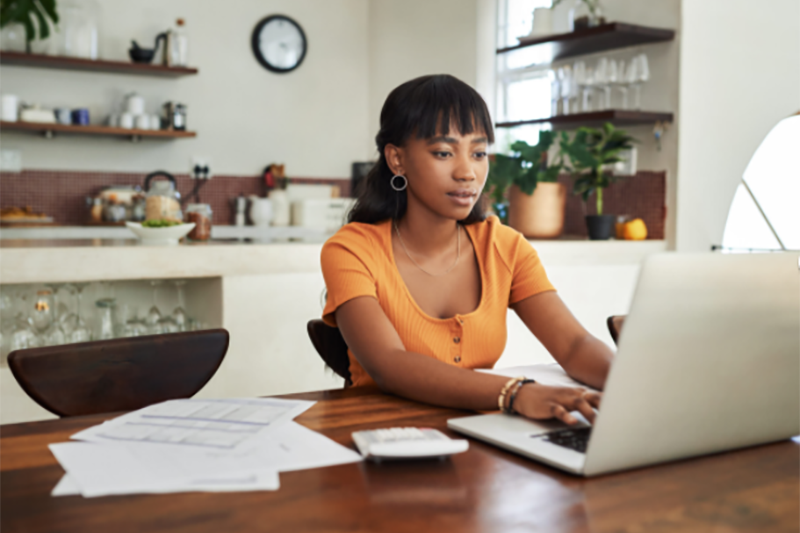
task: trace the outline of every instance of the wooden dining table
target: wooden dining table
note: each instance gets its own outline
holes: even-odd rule
[[[113,413],[0,426],[0,529],[1,533],[164,531],[189,531],[222,533],[261,531],[290,532],[505,532],[509,531],[650,533],[673,532],[797,532],[800,528],[800,444],[792,440],[586,479],[570,475],[473,439],[468,451],[447,459],[376,463],[363,462],[280,474],[279,491],[112,496],[95,498],[76,496],[51,497],[50,492],[64,473],[47,445],[68,440],[73,433],[118,415]],[[420,404],[366,388],[289,395],[284,398],[315,400],[316,404],[295,421],[355,450],[350,433],[366,429],[415,426],[437,428],[456,438],[445,426],[448,419],[473,413]]]

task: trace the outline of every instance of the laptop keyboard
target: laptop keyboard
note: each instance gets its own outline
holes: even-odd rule
[[[580,453],[585,453],[591,433],[591,426],[578,428],[569,428],[548,433],[544,435],[536,435],[536,437],[543,437],[543,439],[554,444],[574,450]]]

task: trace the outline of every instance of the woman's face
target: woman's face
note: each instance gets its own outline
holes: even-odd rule
[[[406,176],[408,183],[407,189],[409,210],[422,207],[440,216],[455,220],[461,220],[467,217],[475,205],[482,191],[487,177],[489,165],[487,153],[488,140],[484,132],[475,132],[465,135],[461,135],[455,125],[451,125],[449,133],[428,139],[418,139],[412,136],[402,148],[387,144],[386,151],[386,158],[390,168],[394,173]]]

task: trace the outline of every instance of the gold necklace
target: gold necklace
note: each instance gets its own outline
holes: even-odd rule
[[[415,261],[408,251],[403,241],[398,227],[395,220],[393,224],[400,243],[407,256],[411,260],[414,265],[425,273],[431,276],[436,277],[444,276],[454,269],[458,263],[460,258],[460,229],[458,223],[456,227],[457,231],[457,256],[452,266],[444,272],[440,274],[434,274],[427,271]]]

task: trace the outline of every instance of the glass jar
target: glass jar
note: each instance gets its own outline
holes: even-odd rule
[[[209,204],[189,204],[186,210],[186,222],[191,223],[195,223],[195,226],[188,235],[188,239],[196,241],[206,241],[210,238],[213,213]]]
[[[168,173],[160,172],[156,172],[147,176],[145,180],[145,187],[147,191],[145,204],[146,220],[168,220],[180,222],[183,217],[179,200],[181,195],[177,190],[177,184],[174,177]],[[162,180],[152,181],[154,177],[165,176],[167,181]]]
[[[578,31],[583,30],[601,25],[606,22],[603,13],[599,0],[576,0],[569,12],[569,27],[570,31]]]

